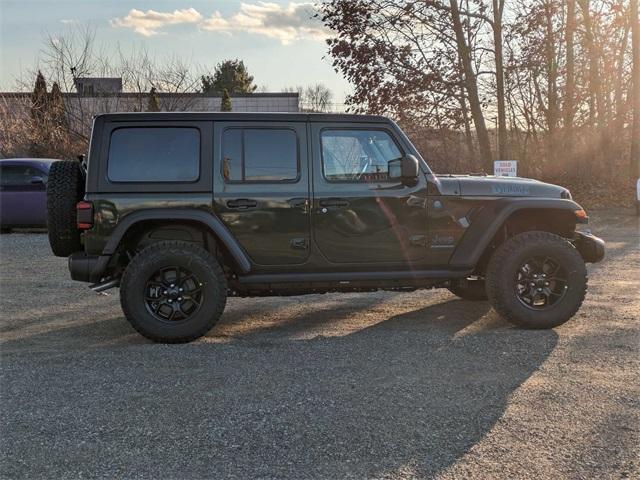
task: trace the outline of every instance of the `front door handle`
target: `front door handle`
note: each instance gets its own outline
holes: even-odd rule
[[[257,205],[257,201],[249,199],[238,199],[234,200],[230,200],[226,202],[227,208],[238,209],[244,209],[255,208]]]
[[[319,205],[322,207],[332,207],[343,208],[349,206],[349,202],[345,199],[337,198],[330,198],[332,199],[323,200],[319,201]]]

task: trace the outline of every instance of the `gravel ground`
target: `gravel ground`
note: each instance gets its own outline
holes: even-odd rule
[[[623,212],[598,212],[592,228],[608,241],[608,259],[590,268],[590,289],[584,306],[572,321],[553,331],[524,331],[509,326],[484,303],[464,302],[444,291],[421,291],[413,293],[339,294],[270,299],[231,299],[222,321],[204,338],[189,345],[154,345],[135,333],[121,313],[117,295],[96,295],[67,277],[66,260],[52,257],[44,234],[13,234],[0,237],[0,352],[1,356],[0,469],[1,478],[292,478],[640,478],[640,356],[640,232],[638,220]]]

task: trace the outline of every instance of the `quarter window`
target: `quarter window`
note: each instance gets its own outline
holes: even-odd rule
[[[297,137],[295,131],[287,129],[227,129],[223,135],[222,173],[226,182],[280,182],[295,181],[299,174]]]
[[[329,181],[337,182],[341,181],[354,182],[371,182],[388,181],[389,177],[388,168],[388,162],[401,157],[402,155],[398,147],[389,134],[381,130],[324,130],[321,135],[321,139],[324,177]]]
[[[193,182],[198,180],[200,168],[200,134],[198,128],[178,127],[131,127],[117,129],[112,132],[110,142],[108,162],[108,179],[115,182]]]

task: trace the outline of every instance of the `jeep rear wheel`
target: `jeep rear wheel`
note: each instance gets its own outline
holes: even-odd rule
[[[487,293],[490,301],[496,311],[510,322],[522,327],[535,329],[552,328],[565,323],[577,312],[583,302],[587,288],[587,273],[584,261],[573,245],[565,239],[557,235],[546,232],[527,232],[515,236],[502,244],[491,257],[486,273]]]
[[[139,333],[156,342],[175,343],[189,342],[207,333],[219,319],[225,307],[227,295],[227,286],[226,279],[216,259],[208,252],[196,244],[177,241],[166,241],[150,245],[133,258],[125,270],[120,287],[121,306],[128,320]]]
[[[84,174],[80,165],[77,161],[57,161],[52,164],[49,173],[47,185],[47,223],[49,242],[54,255],[62,257],[67,257],[73,253],[82,250],[80,232],[77,228],[76,207],[77,202],[81,200],[84,194]]]
[[[487,296],[485,282],[484,280],[468,280],[466,279],[461,281],[452,281],[451,285],[448,288],[449,291],[462,299],[470,301],[486,301],[488,297]]]

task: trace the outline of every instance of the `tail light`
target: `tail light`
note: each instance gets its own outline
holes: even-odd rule
[[[76,206],[77,218],[77,228],[80,230],[85,230],[89,229],[93,227],[93,206],[91,202],[83,201],[79,201]]]

